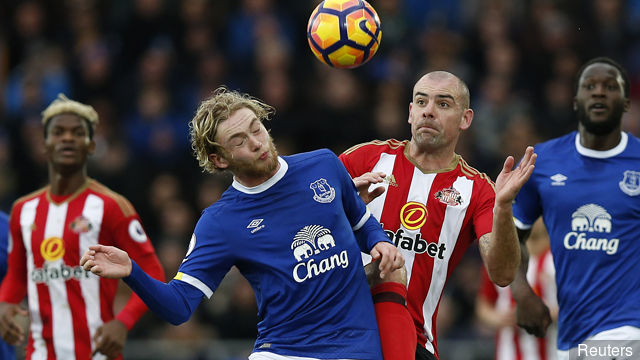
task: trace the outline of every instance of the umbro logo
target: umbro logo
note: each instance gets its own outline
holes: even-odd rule
[[[263,220],[264,219],[255,219],[251,221],[247,227],[248,229],[252,229],[250,233],[254,233],[260,230],[266,226],[262,224]]]
[[[564,186],[565,184],[565,182],[568,178],[564,175],[560,173],[559,173],[550,177],[550,178],[552,181],[551,185],[554,186]]]

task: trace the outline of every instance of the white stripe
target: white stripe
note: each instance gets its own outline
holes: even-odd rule
[[[352,228],[354,232],[358,230],[364,225],[371,215],[370,209],[366,208],[366,212],[365,213],[357,224]]]
[[[68,297],[65,280],[59,278],[48,281],[48,286],[51,304],[53,343],[57,359],[75,359],[75,350],[72,314],[68,300]],[[63,238],[63,234],[68,207],[68,202],[57,205],[50,202],[44,234],[44,240],[53,237]],[[50,269],[60,269],[65,260],[61,258],[52,262],[46,260],[44,266]],[[69,250],[65,246],[65,251]]]
[[[302,357],[285,355],[281,355],[270,352],[262,351],[254,352],[248,356],[248,360],[322,360],[317,358]],[[350,360],[348,359],[335,359],[338,360]]]
[[[516,227],[521,230],[528,230],[532,228],[532,224],[526,224],[517,219],[518,218],[513,217],[513,220]]]
[[[42,337],[43,326],[39,306],[39,299],[36,285],[31,276],[34,272],[35,267],[32,246],[32,230],[35,224],[36,210],[39,203],[39,197],[25,203],[20,214],[20,223],[22,231],[22,236],[25,248],[26,255],[27,271],[28,300],[30,316],[30,334],[33,340],[33,345],[34,349],[31,360],[43,360],[47,359],[47,350],[46,345]]]
[[[426,205],[431,188],[436,175],[435,173],[424,174],[424,173],[415,166],[406,202],[415,202]],[[415,258],[415,252],[411,250],[399,249],[405,260],[405,265],[407,272],[407,288],[409,286],[411,279],[412,270]],[[403,236],[415,238],[417,234],[421,233],[421,228],[413,230],[406,229],[401,222],[400,227],[404,232]],[[428,241],[432,239],[424,239]],[[427,218],[430,215],[426,214]]]
[[[516,355],[514,339],[514,328],[509,326],[500,329],[498,333],[497,345],[496,352],[496,360],[511,360],[516,359]]]
[[[104,207],[104,200],[96,195],[92,194],[86,198],[82,214],[85,218],[89,220],[91,227],[90,231],[79,234],[79,258],[88,250],[89,246],[97,244],[103,219]],[[89,272],[89,279],[83,276],[80,280],[80,284],[83,298],[85,303],[85,310],[91,339],[93,339],[96,331],[103,323],[101,315],[99,277]],[[93,347],[96,344],[92,343],[92,350],[96,350]]]
[[[367,191],[371,191],[378,187],[382,187],[386,190],[382,194],[369,203],[367,206],[373,216],[379,220],[381,216],[386,198],[389,185],[390,184],[386,181],[381,184],[372,184]],[[383,172],[386,176],[391,176],[394,168],[394,164],[396,159],[396,155],[382,153],[377,163],[370,172]],[[372,258],[369,254],[362,253],[363,264],[369,264]]]
[[[447,276],[448,264],[451,257],[454,251],[457,241],[471,197],[473,188],[473,181],[464,177],[458,177],[456,181],[453,183],[453,187],[460,192],[462,199],[462,204],[455,206],[447,206],[438,243],[445,244],[447,251],[444,259],[434,259],[434,266],[432,274],[431,282],[425,302],[423,306],[424,330],[428,340],[426,347],[433,352],[433,345],[431,344],[434,340],[432,330],[433,329],[432,318],[441,296]]]
[[[198,279],[187,274],[183,273],[180,279],[179,280],[189,284],[195,287],[201,291],[207,298],[211,298],[213,294],[213,292],[208,286]]]
[[[538,342],[538,338],[528,334],[522,329],[518,328],[518,332],[519,346],[522,357],[523,360],[540,360],[540,352]]]

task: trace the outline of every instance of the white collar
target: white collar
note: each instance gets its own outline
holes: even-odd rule
[[[587,148],[581,145],[580,140],[580,135],[578,131],[575,138],[575,145],[578,153],[584,156],[595,158],[600,158],[600,159],[613,157],[623,152],[627,146],[628,140],[628,136],[625,132],[621,132],[621,138],[619,144],[613,148],[608,150],[600,151]]]
[[[278,160],[280,167],[276,173],[270,178],[264,182],[256,186],[252,187],[248,187],[243,185],[237,181],[235,176],[231,185],[237,190],[244,193],[251,194],[255,194],[260,193],[267,190],[278,182],[286,173],[288,169],[288,164],[282,157],[278,156]]]

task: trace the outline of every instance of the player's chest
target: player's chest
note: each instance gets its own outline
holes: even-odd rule
[[[20,227],[23,242],[26,250],[33,254],[34,259],[51,262],[62,258],[69,259],[79,258],[80,252],[89,244],[97,243],[103,219],[103,210],[97,211],[92,211],[86,207],[79,206],[73,202],[69,203],[57,204],[43,202],[38,204],[28,204],[22,208],[20,216]]]
[[[560,213],[592,213],[601,217],[610,217],[613,213],[620,214],[640,214],[640,160],[635,168],[627,163],[589,160],[581,163],[548,169],[537,178],[539,192],[544,211],[556,211]]]

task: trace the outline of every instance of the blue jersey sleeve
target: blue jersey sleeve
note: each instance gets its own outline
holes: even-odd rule
[[[146,274],[132,259],[132,270],[131,274],[123,279],[126,284],[142,299],[152,312],[163,319],[175,325],[179,325],[189,319],[202,299],[202,293],[199,289],[180,281],[173,280],[168,284],[155,279]]]
[[[195,228],[187,253],[174,279],[187,283],[197,288],[209,299],[226,274],[234,264],[235,258],[233,254],[234,237],[231,233],[227,233],[223,224],[233,220],[226,218],[223,210],[219,208],[206,209]]]
[[[353,181],[343,164],[334,155],[334,161],[339,173],[342,191],[342,201],[345,211],[356,237],[359,246],[362,252],[369,254],[374,245],[381,241],[391,242],[384,232],[379,222],[373,217],[360,197]]]
[[[536,168],[529,179],[517,194],[513,204],[513,214],[515,223],[517,228],[523,230],[527,230],[531,228],[533,224],[541,214],[540,199],[536,184]]]
[[[0,212],[0,282],[6,274],[7,270],[8,263],[9,241],[9,236],[8,216],[4,213]]]

